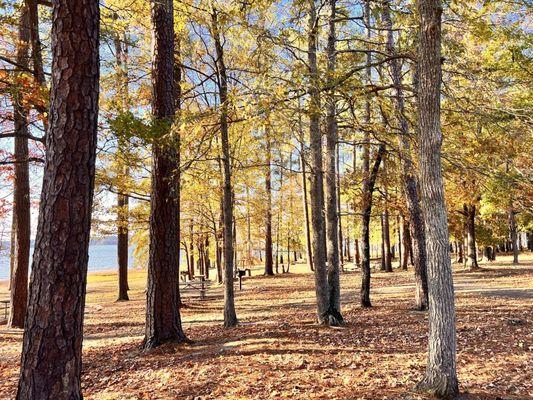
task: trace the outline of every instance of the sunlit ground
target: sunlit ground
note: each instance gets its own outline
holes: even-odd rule
[[[222,330],[222,292],[220,286],[209,289],[206,300],[200,300],[197,293],[185,293],[182,314],[185,332],[195,343],[186,345],[166,345],[147,354],[141,352],[140,345],[143,338],[146,271],[130,271],[130,302],[116,302],[116,273],[96,273],[89,276],[85,326],[83,387],[85,399],[263,399],[267,398],[320,399],[420,399],[426,397],[410,392],[424,372],[427,341],[427,314],[412,311],[413,284],[412,271],[388,273],[374,271],[372,281],[372,309],[360,309],[358,301],[360,280],[357,271],[341,275],[343,295],[343,313],[349,324],[344,328],[325,328],[314,325],[315,306],[313,276],[304,265],[291,266],[291,273],[272,277],[262,277],[258,269],[251,278],[245,278],[243,291],[236,290],[236,308],[241,324],[236,329]],[[500,257],[493,263],[481,263],[482,270],[474,273],[461,270],[462,266],[456,265],[455,282],[457,302],[458,366],[461,389],[468,399],[533,399],[533,254],[522,254],[520,266],[510,266],[510,257]],[[22,331],[7,329],[4,324],[0,328],[0,399],[12,399],[16,388]],[[6,282],[0,284],[0,300],[8,297]]]

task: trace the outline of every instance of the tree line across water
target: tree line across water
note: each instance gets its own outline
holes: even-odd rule
[[[1,189],[13,189],[13,201],[0,203],[0,217],[11,215],[10,326],[24,329],[21,368],[17,399],[81,399],[83,320],[90,232],[117,234],[119,300],[128,300],[128,247],[134,244],[136,258],[148,271],[144,349],[149,350],[167,342],[189,342],[180,319],[179,259],[182,248],[189,276],[208,274],[212,263],[224,291],[224,327],[231,328],[239,323],[233,295],[236,269],[263,262],[265,276],[289,271],[292,256],[303,252],[315,278],[317,323],[328,326],[345,325],[341,304],[340,272],[351,259],[361,270],[360,306],[371,307],[371,242],[381,242],[381,268],[391,272],[395,248],[404,269],[412,259],[415,287],[413,306],[429,313],[428,369],[417,387],[441,397],[457,395],[455,312],[450,248],[474,270],[480,248],[490,261],[498,251],[512,251],[516,264],[521,244],[531,249],[531,98],[526,20],[530,4],[496,1],[481,5],[427,0],[413,2],[332,0],[227,2],[154,0],[150,2],[114,0],[99,4],[96,0],[6,1],[0,19],[8,29],[0,36],[5,44],[1,59],[2,139],[12,140],[13,152],[0,147],[0,173],[10,179]],[[39,212],[29,288],[28,279],[32,204],[38,204]],[[42,167],[42,186],[30,177]],[[33,199],[34,186],[40,187],[40,200]]]

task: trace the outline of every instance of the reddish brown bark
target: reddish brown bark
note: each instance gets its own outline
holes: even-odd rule
[[[45,166],[38,227],[34,254],[28,311],[26,316],[21,365],[21,371],[17,395],[17,399],[81,399],[80,375],[81,369],[82,332],[85,296],[92,200],[93,196],[98,107],[99,53],[99,11],[98,2],[94,0],[56,0],[53,7],[52,36],[52,82],[50,120],[50,128],[46,138],[47,155]]]
[[[27,306],[28,292],[28,275],[30,251],[30,197],[28,151],[28,112],[24,106],[22,90],[18,90],[13,97],[14,123],[15,136],[14,141],[14,183],[12,237],[11,245],[12,249],[12,273],[10,285],[10,312],[8,326],[19,328],[23,328]],[[29,54],[28,48],[29,34],[29,14],[28,7],[24,6],[21,10],[21,15],[19,21],[19,43],[17,51],[17,63],[27,69]]]
[[[151,4],[151,11],[153,35],[152,85],[153,87],[152,110],[155,120],[156,138],[153,149],[150,226],[150,239],[145,336],[143,345],[146,350],[169,341],[187,341],[182,329],[179,307],[179,290],[178,285],[179,261],[179,143],[173,134],[168,135],[175,113],[174,60],[174,29],[173,4],[171,0],[154,1]]]

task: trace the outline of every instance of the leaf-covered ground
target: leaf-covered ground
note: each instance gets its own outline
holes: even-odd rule
[[[314,325],[315,312],[313,276],[302,266],[295,266],[290,274],[268,277],[256,276],[246,279],[242,291],[237,290],[236,305],[241,324],[235,329],[225,330],[221,328],[222,293],[219,287],[211,289],[206,300],[199,300],[196,293],[185,293],[182,314],[186,333],[195,343],[184,345],[169,344],[147,354],[139,351],[143,335],[145,272],[137,271],[131,273],[129,302],[114,302],[116,281],[114,272],[93,274],[89,279],[85,329],[83,387],[85,398],[93,400],[140,399],[424,399],[423,395],[411,391],[424,372],[427,342],[427,314],[412,311],[413,286],[412,271],[391,273],[375,272],[372,279],[372,309],[361,309],[358,304],[359,274],[354,272],[342,274],[343,312],[349,324],[344,328],[325,328]],[[533,255],[524,255],[520,266],[511,266],[508,257],[500,257],[496,263],[482,264],[483,270],[473,273],[460,270],[461,266],[456,266],[455,278],[457,302],[458,366],[461,389],[467,399],[533,399]],[[12,399],[16,388],[21,342],[21,331],[0,327],[0,399]],[[7,298],[7,288],[4,282],[0,287],[0,299]]]

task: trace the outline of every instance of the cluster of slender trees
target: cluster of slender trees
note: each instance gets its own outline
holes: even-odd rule
[[[100,7],[97,0],[53,0],[52,5],[52,69],[49,113],[43,105],[46,155],[29,292],[27,282],[30,235],[28,140],[33,138],[29,128],[27,111],[14,99],[15,153],[21,162],[15,162],[14,220],[12,304],[23,304],[10,315],[10,325],[24,327],[21,368],[17,399],[81,399],[81,374],[84,307],[95,176],[99,107]],[[400,51],[394,37],[389,0],[384,0],[379,9],[385,35],[384,61],[373,61],[370,2],[366,1],[363,14],[368,48],[358,49],[365,54],[364,79],[371,87],[373,70],[386,68],[392,82],[393,121],[386,121],[397,130],[397,149],[400,162],[401,188],[407,207],[409,226],[404,234],[411,238],[416,286],[415,305],[418,310],[429,310],[429,348],[427,370],[418,387],[442,397],[457,394],[455,312],[448,223],[441,158],[441,82],[442,78],[441,31],[441,0],[417,0],[418,34],[415,75],[416,119],[414,129],[407,116]],[[182,152],[181,118],[183,114],[182,71],[179,36],[175,31],[173,0],[150,1],[152,39],[150,147],[151,151],[148,273],[144,349],[148,350],[167,342],[189,342],[182,328],[180,313],[179,273]],[[302,90],[309,131],[301,137],[304,211],[312,229],[306,231],[308,261],[314,272],[318,323],[331,326],[345,324],[341,308],[340,272],[344,246],[340,227],[340,201],[338,160],[339,126],[337,98],[340,83],[337,74],[337,23],[344,18],[335,0],[320,1],[306,0],[307,28],[305,86]],[[218,102],[215,126],[220,147],[218,162],[222,174],[220,234],[217,238],[217,262],[224,285],[224,325],[227,329],[239,324],[234,299],[235,249],[235,195],[231,140],[231,94],[221,21],[225,16],[210,2],[208,26],[212,38]],[[387,151],[385,143],[371,146],[372,98],[365,97],[363,120],[361,219],[361,307],[370,307],[370,222],[378,170],[384,167]],[[22,7],[19,35],[20,42],[15,63],[17,67],[31,72],[39,83],[45,83],[38,26],[37,1],[27,0]],[[275,273],[272,237],[272,138],[265,122],[265,242],[265,275]],[[128,215],[124,213],[130,197],[119,190],[117,194],[119,229],[119,300],[127,300]],[[326,70],[320,69],[319,38],[319,15],[327,4]],[[127,48],[119,38],[114,42],[118,69],[126,68]],[[303,159],[306,135],[310,151],[308,163]],[[307,207],[307,174],[310,178],[310,211]],[[121,93],[123,110],[127,108],[127,90]],[[413,148],[418,150],[418,164],[413,158]],[[387,251],[385,264],[390,265],[391,254]],[[464,216],[474,215],[465,205]],[[266,46],[258,38],[257,48]],[[128,174],[128,166],[122,166],[124,175]],[[304,131],[301,116],[298,125]]]

